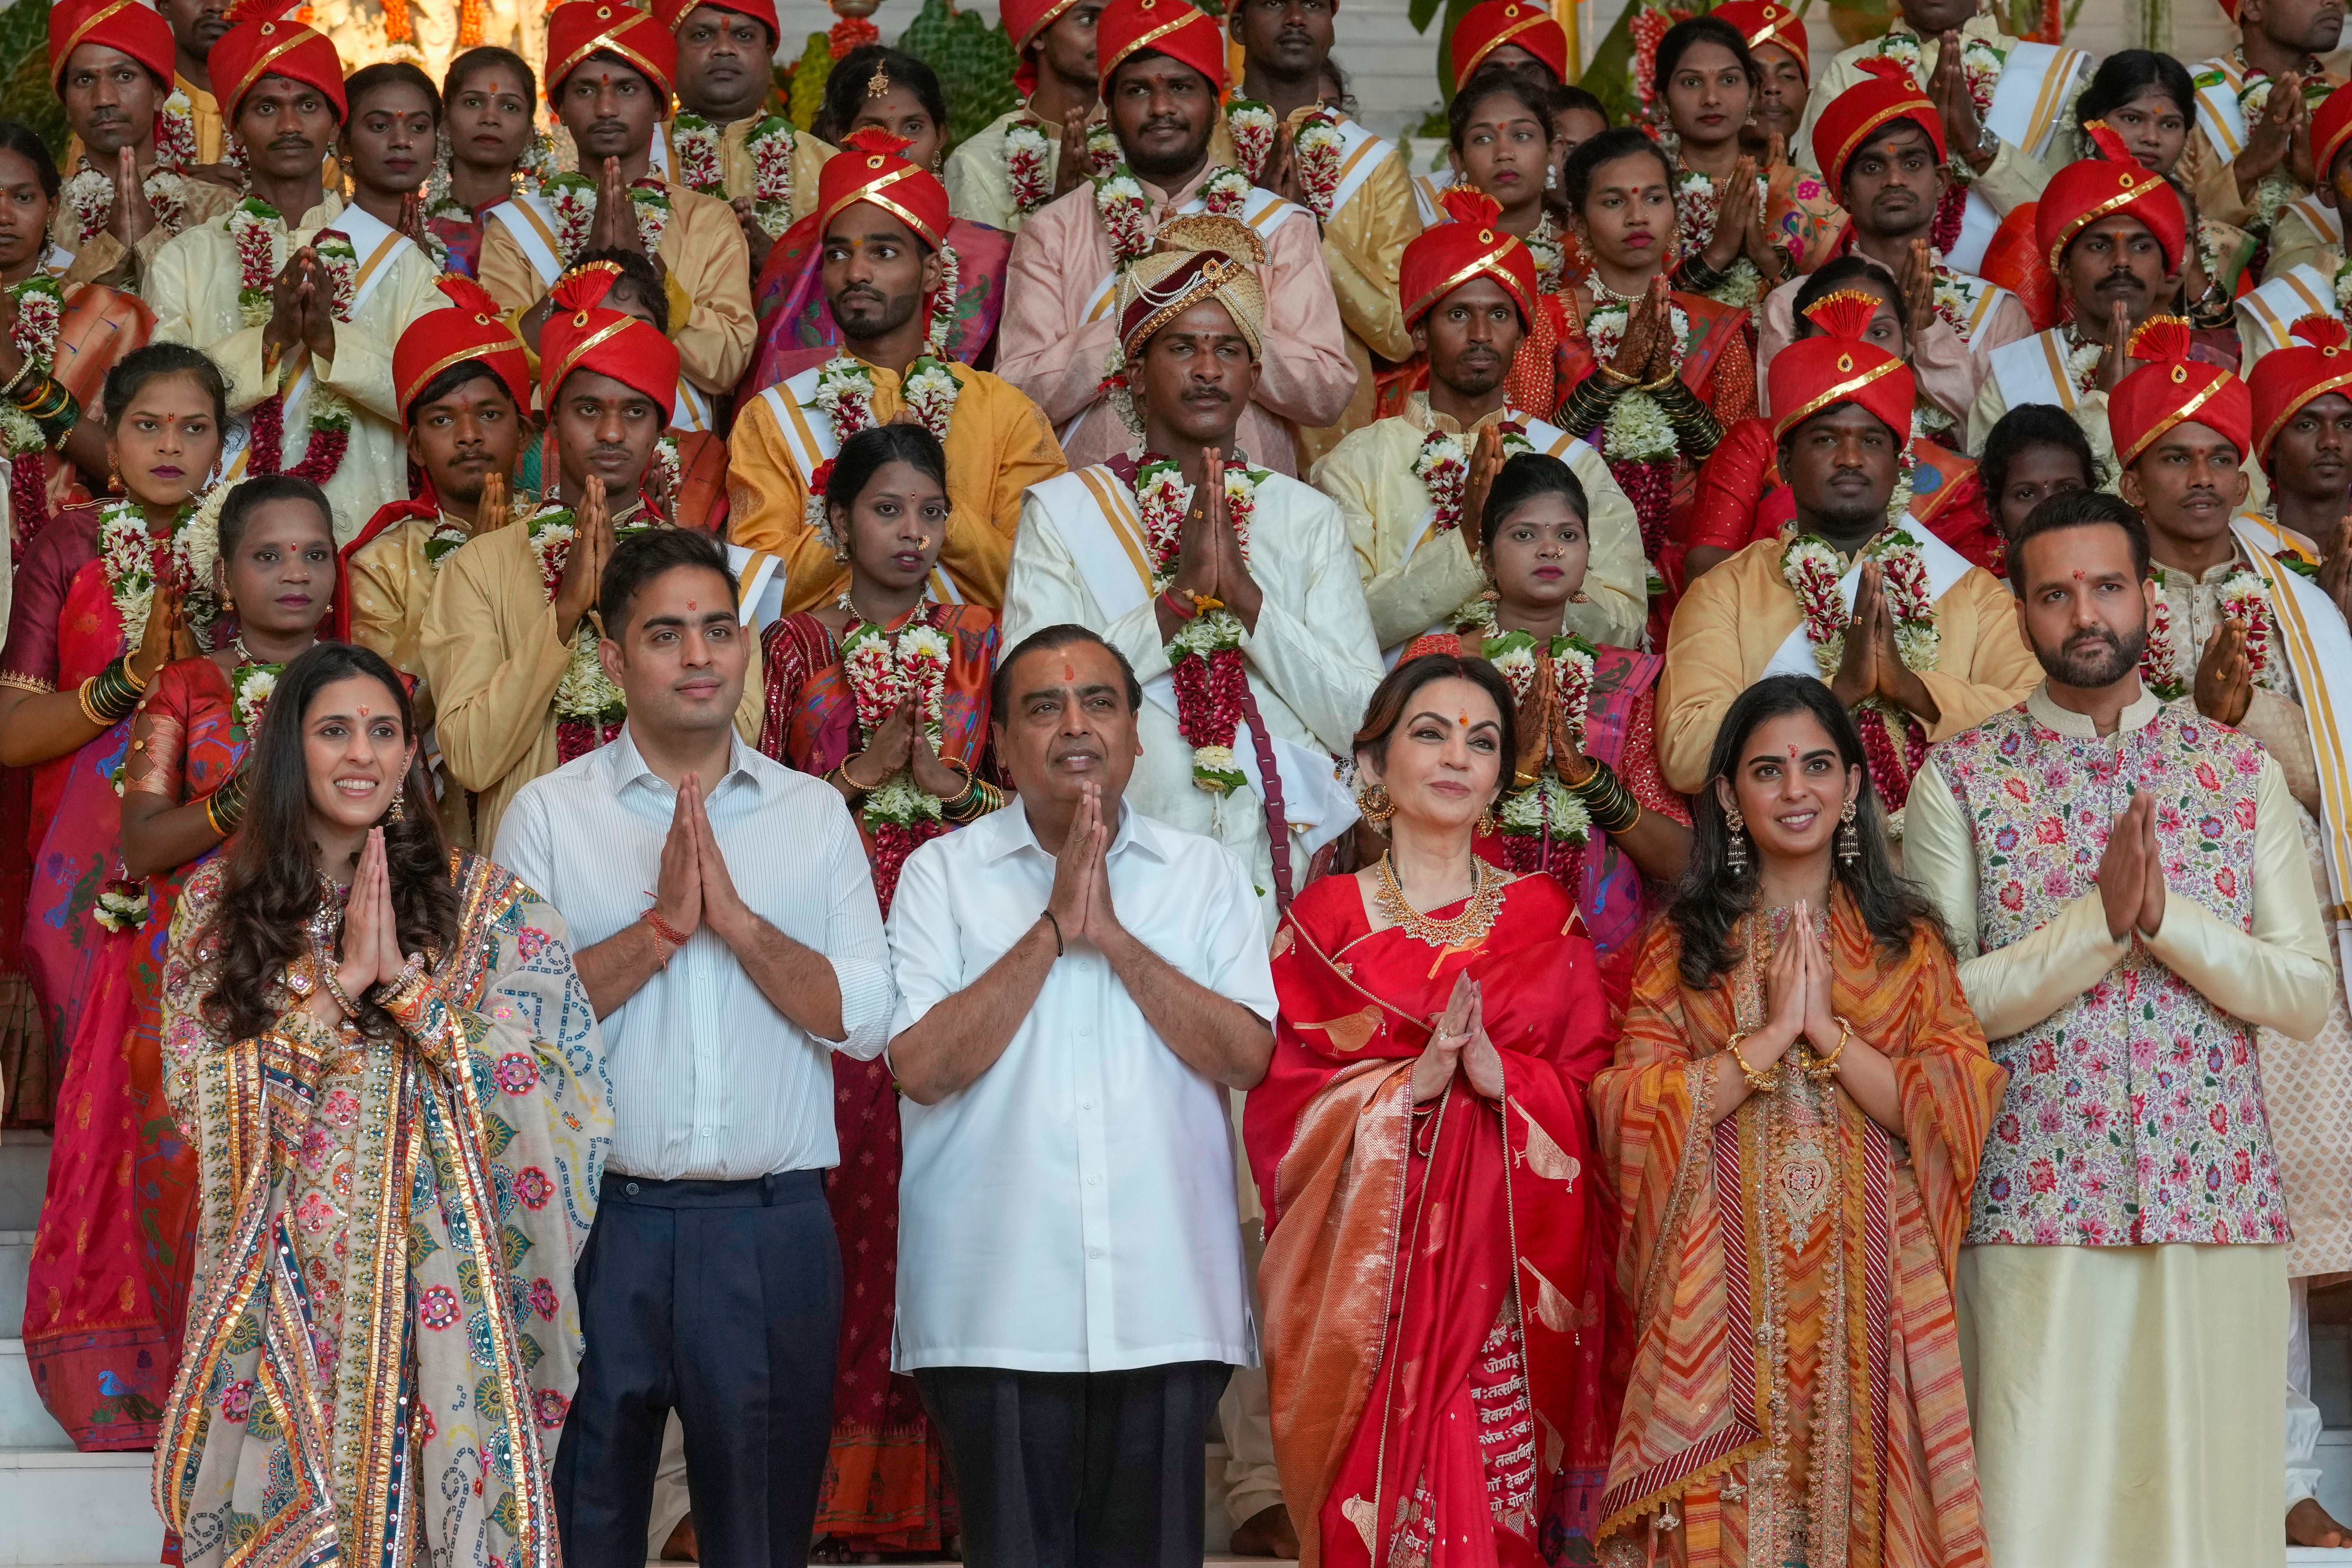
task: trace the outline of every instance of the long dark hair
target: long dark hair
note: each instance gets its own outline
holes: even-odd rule
[[[1710,758],[1707,783],[1693,795],[1695,845],[1690,867],[1664,914],[1681,933],[1681,980],[1694,991],[1712,988],[1737,959],[1730,940],[1737,921],[1755,907],[1759,883],[1753,850],[1746,871],[1735,872],[1728,864],[1729,829],[1714,782],[1733,777],[1747,742],[1762,723],[1785,715],[1811,713],[1831,737],[1846,769],[1863,769],[1855,821],[1861,852],[1850,865],[1832,858],[1833,887],[1842,886],[1853,898],[1864,922],[1881,947],[1895,957],[1907,953],[1922,927],[1938,942],[1947,941],[1940,918],[1928,900],[1894,870],[1886,843],[1884,811],[1870,779],[1859,731],[1852,715],[1822,681],[1808,675],[1766,677],[1741,694],[1725,714]]]
[[[275,1021],[272,990],[280,974],[308,946],[307,926],[320,898],[319,874],[311,850],[304,720],[320,691],[330,684],[361,676],[375,679],[394,697],[404,738],[416,736],[413,705],[400,679],[380,656],[356,645],[320,642],[287,665],[276,685],[255,741],[241,766],[247,794],[242,825],[231,843],[211,924],[220,953],[213,987],[200,1005],[207,1024],[238,1040],[260,1035]],[[421,752],[402,784],[402,816],[381,819],[399,945],[404,952],[424,952],[431,962],[451,950],[457,933],[458,901]]]
[[[2104,156],[2078,127],[2101,119],[2154,89],[2174,103],[2192,127],[2198,114],[2194,80],[2189,68],[2177,58],[2148,49],[2126,49],[2102,59],[2077,100],[2074,119],[2083,157]]]
[[[868,85],[877,68],[885,72],[890,83],[910,89],[943,139],[949,134],[949,109],[938,75],[928,63],[912,55],[877,43],[862,46],[836,62],[826,78],[826,87],[811,132],[821,140],[836,144],[851,127],[868,92]]]
[[[1697,16],[1675,25],[1663,36],[1654,54],[1654,79],[1663,98],[1664,87],[1689,49],[1699,43],[1715,43],[1729,51],[1745,72],[1752,93],[1761,81],[1761,71],[1742,32],[1721,18],[1710,16]]]

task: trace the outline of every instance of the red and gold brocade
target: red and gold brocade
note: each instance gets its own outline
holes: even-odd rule
[[[1761,975],[1772,938],[1748,948],[1759,918],[1744,917],[1731,940],[1748,957],[1704,991],[1683,982],[1679,929],[1661,920],[1646,934],[1612,1066],[1593,1082],[1596,1130],[1620,1205],[1619,1285],[1635,1313],[1633,1362],[1604,1500],[1602,1531],[1629,1537],[1676,1568],[1778,1568],[1783,1560],[1875,1568],[1980,1568],[1987,1562],[1950,1284],[1979,1152],[2005,1082],[1960,992],[1955,961],[1941,939],[1922,930],[1899,957],[1875,943],[1849,895],[1838,891],[1827,927],[1834,1011],[1893,1063],[1904,1125],[1899,1141],[1867,1118],[1843,1090],[1786,1072],[1779,1092],[1751,1097],[1718,1123],[1709,1118],[1716,1055],[1764,1017]],[[1808,1541],[1808,1520],[1844,1521],[1843,1535]]]
[[[1614,1223],[1597,1177],[1583,1088],[1608,1055],[1607,1018],[1591,948],[1569,897],[1548,877],[1511,882],[1490,931],[1464,947],[1437,950],[1396,927],[1371,934],[1358,879],[1339,875],[1311,883],[1289,910],[1273,944],[1279,1007],[1272,1067],[1247,1100],[1244,1128],[1254,1176],[1268,1210],[1268,1240],[1260,1276],[1276,1454],[1305,1568],[1413,1562],[1534,1567],[1587,1536],[1616,1406],[1610,1258]],[[1412,1103],[1411,1069],[1462,973],[1482,986],[1485,1025],[1501,1057],[1507,1094],[1499,1105],[1473,1094],[1463,1076],[1427,1107]]]

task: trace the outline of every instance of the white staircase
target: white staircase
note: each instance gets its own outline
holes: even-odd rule
[[[58,1568],[155,1563],[163,1533],[149,1494],[150,1455],[144,1453],[79,1453],[37,1396],[19,1337],[34,1232],[46,1184],[50,1140],[45,1133],[0,1132],[0,1332],[11,1337],[0,1338],[0,1568]]]

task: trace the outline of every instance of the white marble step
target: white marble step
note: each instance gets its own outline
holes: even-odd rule
[[[73,1442],[42,1405],[31,1378],[22,1338],[0,1338],[0,1453],[17,1451],[70,1451]]]
[[[158,1560],[163,1531],[152,1505],[150,1489],[152,1456],[143,1452],[89,1454],[0,1449],[0,1568],[83,1568],[96,1564],[152,1564]]]
[[[0,1232],[35,1229],[45,1194],[51,1142],[49,1133],[13,1131],[0,1131]]]
[[[0,1329],[14,1329],[19,1324],[26,1298],[29,1265],[36,1231],[0,1228]]]

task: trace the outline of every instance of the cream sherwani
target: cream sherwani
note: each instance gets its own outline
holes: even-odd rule
[[[2227,806],[2228,826],[2186,831],[2186,812],[2160,811],[2159,836],[2191,868],[2170,873],[2163,920],[2154,936],[2111,938],[2096,886],[2049,900],[2033,863],[2011,865],[2014,812],[2003,816],[1980,736],[1934,752],[1915,781],[1906,814],[1906,871],[1937,901],[1958,958],[1962,989],[2012,1077],[1957,1270],[1956,1300],[1988,1539],[2003,1568],[2110,1563],[2179,1568],[2280,1561],[2283,1452],[2278,1396],[2285,1367],[2286,1248],[2249,1239],[2236,1210],[2269,1160],[2262,1110],[2236,1094],[2252,1077],[2228,1037],[2246,1026],[2308,1038],[2325,1020],[2335,979],[2291,795],[2276,762],[2254,752],[2252,824]],[[2145,774],[2168,809],[2193,771],[2168,744],[2150,753],[2139,732],[2179,718],[2143,690],[2109,738],[2036,686],[2019,714],[2002,714],[2002,769],[2047,779],[2020,809],[2029,816],[2119,809]],[[2211,727],[2213,799],[2243,794],[2242,739]],[[2023,900],[2051,907],[2042,923],[2004,943],[1992,937],[2021,875],[2035,883]],[[2177,1035],[2191,1065],[2163,1090],[2161,1046],[2142,1060],[2142,1037]],[[2247,860],[2227,919],[2210,910],[2221,854]],[[2075,1206],[2071,1143],[2123,1184],[2104,1181]],[[2098,1131],[2126,1088],[2129,1124]],[[2207,1240],[2205,1210],[2231,1244]],[[2196,1175],[2214,1157],[2219,1182]],[[2080,767],[2084,752],[2115,762]]]
[[[386,500],[408,494],[406,449],[392,374],[392,349],[403,331],[425,311],[447,304],[434,285],[439,269],[413,242],[356,206],[345,208],[330,194],[275,245],[275,272],[291,252],[331,226],[348,235],[360,259],[352,321],[332,324],[334,354],[320,361],[299,347],[281,358],[273,375],[265,369],[264,326],[245,326],[238,298],[239,270],[232,239],[220,221],[190,229],[159,250],[149,274],[147,301],[157,316],[154,340],[185,342],[204,350],[226,374],[231,410],[246,414],[270,394],[286,387],[282,463],[289,471],[301,459],[310,437],[309,418],[321,385],[351,406],[350,437],[341,463],[323,487],[332,506],[337,540],[349,540]]]
[[[1938,268],[1937,305],[1950,301],[1953,318],[1937,309],[1927,327],[1909,344],[1907,358],[1915,376],[1920,407],[1932,407],[1952,424],[1965,426],[1990,369],[1991,354],[2002,346],[2034,335],[2031,321],[2021,302],[2011,292],[1977,277],[1948,268]],[[1759,414],[1769,416],[1767,368],[1774,356],[1795,340],[1795,300],[1805,280],[1801,277],[1774,289],[1764,301],[1757,348],[1757,387]],[[1873,258],[1864,258],[1890,278],[1893,274]]]
[[[1690,584],[1675,612],[1657,689],[1658,756],[1661,772],[1671,787],[1689,794],[1704,787],[1718,727],[1735,699],[1768,673],[1818,673],[1795,595],[1781,573],[1782,540],[1752,542]],[[2011,706],[2040,679],[2039,667],[2017,626],[2013,597],[2005,586],[1980,568],[1967,564],[1917,523],[1906,519],[1908,531],[1920,541],[1936,604],[1938,643],[1936,668],[1916,672],[1940,710],[1927,731],[1930,743],[1974,726],[1989,714]],[[1845,597],[1851,605],[1855,557],[1846,557]]]
[[[1422,446],[1433,429],[1462,436],[1465,452],[1475,447],[1477,431],[1500,421],[1520,423],[1534,448],[1567,461],[1586,491],[1591,556],[1583,591],[1588,602],[1569,606],[1568,628],[1595,642],[1639,647],[1647,616],[1647,564],[1642,552],[1637,514],[1597,451],[1585,442],[1521,411],[1501,408],[1465,431],[1452,416],[1432,411],[1426,393],[1412,393],[1402,416],[1375,422],[1344,438],[1313,470],[1312,482],[1338,503],[1352,543],[1376,638],[1391,656],[1486,588],[1486,578],[1475,559],[1479,520],[1465,517],[1453,538],[1433,534],[1434,511],[1426,484],[1412,471]]]
[[[943,177],[954,217],[1017,234],[1027,219],[1014,200],[1006,168],[1007,133],[1013,125],[1032,116],[1025,101],[1002,114],[957,147],[948,157]],[[1050,193],[1058,172],[1061,153],[1061,128],[1040,126],[1045,143],[1044,175],[1045,190]],[[1104,112],[1098,101],[1088,124],[1101,124]]]
[[[1026,488],[1066,472],[1067,464],[1041,411],[1015,387],[993,374],[959,364],[951,372],[961,384],[943,444],[950,511],[946,540],[933,574],[933,596],[943,601],[973,602],[995,608],[1003,604],[1007,573]],[[758,555],[774,556],[782,575],[782,613],[788,614],[826,604],[848,584],[848,572],[806,520],[810,477],[839,450],[829,416],[813,402],[822,368],[818,365],[767,389],[740,407],[729,439],[730,539]],[[905,406],[898,373],[870,364],[876,424],[891,422]]]
[[[1352,799],[1333,776],[1334,758],[1346,755],[1382,669],[1346,527],[1334,502],[1293,479],[1273,473],[1258,484],[1250,538],[1250,570],[1264,596],[1256,626],[1242,642],[1251,687],[1275,744],[1290,833],[1293,889],[1302,886],[1310,856],[1351,826],[1357,815]],[[1092,466],[1032,488],[1023,510],[1001,623],[1007,649],[1040,627],[1072,622],[1095,630],[1128,656],[1147,692],[1138,728],[1143,750],[1125,798],[1147,816],[1219,840],[1249,869],[1270,939],[1276,920],[1274,875],[1265,817],[1254,785],[1221,799],[1192,783],[1192,748],[1178,729],[1172,682],[1148,582],[1138,568],[1140,532],[1131,490],[1107,468]],[[1244,724],[1234,743],[1236,762],[1255,779],[1258,766]]]
[[[1987,355],[1987,373],[1967,418],[1967,451],[1979,456],[1991,427],[2012,407],[2032,403],[2053,404],[2071,415],[2084,432],[2096,458],[2109,473],[2115,471],[2115,452],[2107,419],[2107,393],[2093,382],[2088,390],[2078,391],[2068,364],[2075,347],[2067,328],[2061,326],[2007,343]]]
[[[2246,83],[2245,68],[2233,51],[2231,56],[2206,59],[2190,67],[2197,98],[2197,113],[2175,171],[2190,184],[2200,216],[2251,230],[2255,229],[2256,207],[2239,188],[2233,161],[2247,142],[2249,120],[2237,97]],[[2323,65],[2322,76],[2331,89],[2342,86],[2346,78]],[[2309,189],[2290,183],[2289,200],[2311,198]],[[2277,269],[2278,253],[2274,246],[2266,277]]]
[[[436,731],[447,775],[462,787],[478,793],[473,823],[477,844],[495,844],[503,813],[523,785],[558,767],[555,696],[572,658],[572,645],[557,636],[554,611],[525,526],[518,523],[477,537],[442,559],[417,634],[419,653],[437,706]],[[748,742],[756,741],[763,714],[758,641],[747,635],[751,657],[735,726]]]
[[[1348,434],[1374,421],[1377,392],[1373,354],[1393,363],[1409,359],[1414,352],[1399,292],[1402,250],[1424,227],[1422,211],[1402,152],[1350,120],[1341,124],[1340,174],[1331,219],[1323,226],[1323,249],[1346,333],[1346,350],[1357,374],[1356,390],[1336,424],[1300,431],[1301,465],[1313,466]]]
[[[1008,265],[1005,308],[998,331],[998,373],[1034,399],[1054,424],[1071,464],[1083,466],[1141,448],[1100,390],[1105,372],[1118,343],[1117,271],[1091,186],[1080,186],[1035,213],[1014,239]],[[1268,192],[1253,189],[1245,218],[1267,247],[1268,261],[1260,271],[1267,295],[1259,380],[1252,404],[1243,415],[1234,437],[1252,460],[1288,476],[1298,471],[1297,427],[1329,425],[1344,414],[1357,384],[1328,267],[1313,216]],[[1139,180],[1150,205],[1144,225],[1150,233],[1173,216],[1202,210],[1197,186],[1216,165],[1213,157],[1193,183],[1172,192]]]
[[[766,116],[763,112],[718,127],[720,176],[729,200],[754,195],[757,181],[753,159],[748,145],[749,132]],[[792,218],[796,222],[816,209],[822,167],[836,150],[806,132],[795,128],[793,132],[793,152],[790,170]],[[675,117],[663,123],[662,133],[654,140],[649,154],[652,172],[667,181],[676,181]]]
[[[2327,205],[2315,195],[2302,197],[2282,208],[2273,225],[2264,278],[2266,281],[2307,265],[2322,278],[2333,280],[2343,260],[2344,240],[2342,208]],[[2327,309],[2336,310],[2331,299]]]
[[[79,237],[74,211],[60,201],[51,226],[52,243],[73,255],[73,260],[59,280],[69,289],[82,283],[95,283],[140,294],[158,253],[177,236],[159,223],[128,250],[114,235],[103,228],[77,248]],[[184,177],[180,234],[222,219],[240,199],[235,192],[206,181]]]
[[[754,352],[757,326],[751,305],[748,247],[731,205],[666,180],[665,188],[673,205],[656,250],[672,283],[669,335],[679,352],[682,401],[673,416],[673,428],[708,429],[708,405],[700,395],[730,394]],[[562,273],[554,214],[544,197],[521,193],[492,208],[479,262],[479,281],[512,317],[534,306]],[[681,298],[689,307],[682,315],[676,308]]]

